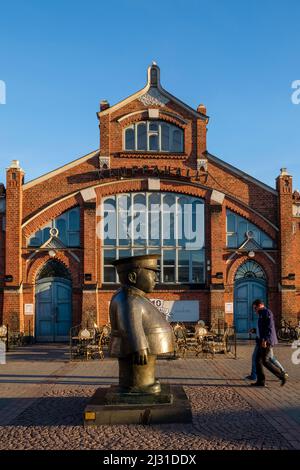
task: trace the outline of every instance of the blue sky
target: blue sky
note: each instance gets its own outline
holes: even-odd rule
[[[154,60],[161,67],[161,82],[166,89],[194,108],[204,102],[210,117],[207,150],[273,187],[281,167],[287,167],[294,178],[294,188],[300,188],[300,106],[292,103],[292,82],[300,78],[300,2],[296,0],[150,0],[117,0],[105,1],[47,0],[12,1],[0,3],[0,79],[6,83],[6,105],[0,105],[0,181],[4,181],[5,169],[13,159],[18,159],[26,173],[27,181],[96,149],[99,145],[99,133],[96,115],[101,98],[113,104],[145,86],[147,66]]]

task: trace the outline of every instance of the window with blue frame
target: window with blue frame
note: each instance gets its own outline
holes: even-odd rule
[[[80,245],[80,209],[81,208],[77,207],[67,211],[51,221],[46,225],[36,232],[30,238],[28,242],[28,246],[34,247],[38,247],[42,245],[49,240],[50,236],[50,229],[55,227],[58,231],[58,235],[57,237],[66,247],[76,247]]]
[[[160,255],[160,266],[161,270],[158,281],[168,284],[201,284],[205,282],[205,248],[204,203],[202,199],[169,192],[164,193],[158,192],[146,192],[140,193],[120,194],[103,199],[103,283],[118,283],[117,273],[112,263],[115,259],[137,255],[156,253]]]
[[[264,232],[255,225],[250,222],[246,219],[234,213],[227,209],[226,218],[227,246],[229,248],[237,248],[242,245],[243,242],[247,240],[248,236],[246,235],[251,233],[251,237],[264,249],[270,248],[270,249],[274,248],[274,241]]]

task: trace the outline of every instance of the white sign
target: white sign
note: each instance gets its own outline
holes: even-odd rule
[[[227,303],[225,303],[225,313],[233,313],[233,303],[231,302]]]
[[[25,303],[24,310],[25,315],[32,315],[34,311],[33,308],[33,304],[26,304]]]
[[[161,312],[165,314],[167,319],[172,322],[178,321],[183,322],[193,322],[199,320],[199,301],[167,301],[160,299],[149,299]]]

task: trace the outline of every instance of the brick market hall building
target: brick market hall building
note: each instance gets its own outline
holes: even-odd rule
[[[13,161],[7,171],[6,186],[0,185],[0,324],[8,324],[13,331],[30,331],[38,341],[62,341],[68,339],[70,326],[91,320],[100,325],[107,322],[110,299],[118,287],[118,280],[112,262],[116,257],[147,253],[160,253],[161,272],[155,291],[148,296],[174,321],[196,321],[203,318],[208,324],[220,318],[235,326],[238,333],[245,337],[255,321],[251,305],[254,298],[263,297],[274,313],[278,324],[281,318],[297,322],[300,310],[300,194],[292,190],[292,178],[284,168],[276,180],[276,188],[272,188],[211,154],[207,151],[206,134],[209,119],[203,103],[195,110],[161,87],[159,67],[154,62],[148,69],[146,87],[111,107],[107,101],[101,101],[98,115],[100,131],[100,149],[26,183],[19,161]],[[140,226],[132,229],[137,219]],[[124,230],[124,220],[130,221]]]

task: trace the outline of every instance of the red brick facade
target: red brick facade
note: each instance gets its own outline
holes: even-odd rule
[[[102,278],[102,250],[101,241],[95,233],[100,219],[97,209],[103,197],[116,194],[149,190],[154,178],[162,192],[168,191],[203,198],[205,202],[205,239],[207,269],[205,285],[198,289],[192,289],[188,286],[169,288],[161,286],[153,296],[166,300],[200,300],[201,318],[209,322],[217,318],[224,318],[232,324],[234,313],[225,314],[225,303],[234,302],[234,279],[237,269],[248,257],[248,252],[226,248],[226,209],[230,210],[256,225],[275,241],[276,248],[255,251],[255,261],[261,265],[267,277],[268,303],[278,322],[281,316],[294,322],[299,319],[300,305],[300,218],[298,214],[299,196],[292,191],[292,178],[283,170],[276,182],[276,189],[271,188],[211,155],[206,148],[206,135],[208,120],[205,107],[201,104],[197,110],[193,110],[162,89],[159,82],[159,68],[154,65],[148,70],[148,83],[144,89],[112,107],[103,101],[98,115],[100,131],[100,149],[61,168],[28,183],[24,183],[24,174],[15,161],[7,171],[6,189],[0,186],[0,202],[5,200],[5,205],[0,206],[0,323],[9,323],[13,329],[27,332],[29,320],[33,329],[35,322],[35,308],[32,315],[24,315],[24,304],[35,304],[36,275],[50,257],[48,250],[38,250],[28,247],[28,238],[46,223],[73,207],[80,206],[80,227],[81,247],[57,250],[55,257],[70,271],[72,280],[72,323],[77,324],[89,313],[100,324],[107,322],[109,301],[114,291],[106,288]],[[155,115],[160,120],[174,124],[184,131],[183,153],[164,153],[125,151],[123,144],[123,129],[130,124],[150,118]],[[158,85],[152,83],[150,73],[154,68],[158,76]],[[103,161],[109,169],[101,170]],[[156,94],[148,93],[155,88]]]

